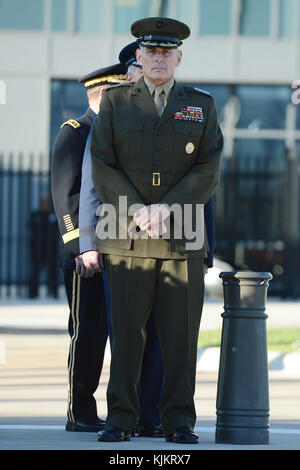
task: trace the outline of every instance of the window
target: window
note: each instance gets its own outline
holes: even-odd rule
[[[279,37],[292,37],[295,33],[295,0],[280,0],[279,5]]]
[[[269,35],[270,31],[270,0],[242,0],[241,16],[240,17],[240,30],[241,34],[248,35]]]
[[[84,86],[76,81],[62,80],[51,80],[51,118],[50,141],[50,148],[52,152],[54,142],[61,125],[61,124],[69,119],[75,119],[84,114],[88,106],[88,103],[85,88]]]
[[[67,9],[66,0],[52,0],[51,19],[51,26],[52,30],[58,31],[62,31],[66,29],[66,17]]]
[[[240,169],[251,172],[256,172],[260,173],[267,170],[282,169],[285,164],[285,155],[286,149],[284,140],[276,139],[235,139],[235,152],[238,158],[239,163],[238,164]]]
[[[92,33],[98,33],[100,32],[104,33],[107,31],[106,24],[106,4],[107,4],[106,0],[75,0],[75,32]]]
[[[166,9],[168,8],[163,8],[162,15],[163,16],[175,18],[191,27],[191,26],[193,22],[194,7],[193,2],[188,2],[191,3],[187,8],[187,6],[186,2],[181,0],[176,0],[176,8],[175,12],[170,12],[172,4],[169,5],[169,10]]]
[[[300,127],[300,104],[297,104],[299,105],[295,105],[297,106],[296,119],[296,129],[298,129],[299,131]]]
[[[0,29],[12,29],[35,30],[42,30],[44,23],[43,14],[44,16],[44,4],[43,0],[0,0]]]
[[[200,7],[200,34],[205,35],[227,35],[230,33],[231,15],[231,0],[201,0]]]
[[[114,28],[115,32],[120,33],[130,33],[130,27],[133,22],[146,17],[150,16],[151,11],[151,7],[152,1],[146,0],[114,0],[114,18],[115,24]]]
[[[286,108],[291,98],[291,92],[289,87],[279,86],[253,86],[241,85],[236,87],[236,94],[239,99],[241,106],[240,118],[238,124],[238,128],[259,129],[284,129],[286,124]]]

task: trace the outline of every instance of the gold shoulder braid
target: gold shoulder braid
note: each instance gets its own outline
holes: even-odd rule
[[[126,76],[122,74],[123,75],[115,75],[105,76],[93,79],[90,80],[85,82],[85,87],[90,87],[105,82],[114,84],[115,83],[119,83],[125,81],[126,81]]]
[[[67,124],[71,126],[76,129],[80,127],[82,125],[79,122],[73,119],[69,119],[69,120],[65,122],[60,126],[61,128]]]

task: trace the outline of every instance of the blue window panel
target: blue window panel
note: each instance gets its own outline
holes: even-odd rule
[[[263,172],[273,172],[276,168],[279,170],[283,170],[285,166],[285,162],[286,148],[284,140],[274,139],[236,139],[235,144],[235,153],[238,158],[238,168],[259,174]],[[266,163],[270,163],[267,166]]]
[[[66,0],[52,0],[51,9],[51,29],[55,31],[62,31],[66,30],[67,20],[67,4]]]
[[[300,104],[298,104],[297,107],[296,122],[296,129],[299,130],[300,130]]]
[[[200,34],[205,35],[226,35],[230,34],[231,16],[231,0],[201,0],[200,7]]]
[[[114,0],[114,28],[115,32],[120,33],[125,33],[129,34],[131,25],[135,21],[150,16],[151,8],[152,1],[146,0]]]
[[[240,85],[236,87],[236,94],[239,99],[241,106],[241,110],[238,125],[239,128],[257,129],[284,129],[286,124],[286,108],[291,99],[291,91],[289,87],[283,86]]]
[[[75,31],[85,33],[104,33],[107,31],[106,24],[106,20],[107,16],[106,11],[106,0],[75,0]]]
[[[189,26],[191,26],[193,18],[193,7],[192,5],[188,7],[187,6],[186,2],[181,0],[176,0],[176,19],[185,23]],[[163,8],[163,12],[162,16],[169,16],[166,8]]]
[[[44,4],[43,0],[0,0],[0,29],[34,30],[42,30],[44,26]]]
[[[295,26],[294,15],[296,14],[295,9],[296,4],[294,0],[280,0],[279,7],[279,37],[293,37],[295,33]]]
[[[270,7],[270,0],[242,0],[242,8],[240,22],[240,30],[241,34],[247,35],[251,35],[260,36],[269,35],[270,31],[270,16],[271,12]]]
[[[52,152],[54,142],[60,128],[61,124],[69,119],[76,119],[84,114],[88,106],[86,91],[83,85],[74,80],[51,80],[51,113],[50,136],[50,148]]]

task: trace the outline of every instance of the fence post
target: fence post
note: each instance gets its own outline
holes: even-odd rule
[[[246,444],[269,444],[269,402],[268,369],[265,304],[269,282],[272,278],[271,273],[257,273],[248,271],[240,272],[223,272],[219,275],[223,280],[224,306],[221,347],[217,394],[217,417],[215,437],[216,443]]]

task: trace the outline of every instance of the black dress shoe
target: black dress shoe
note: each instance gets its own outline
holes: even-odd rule
[[[82,421],[80,421],[72,422],[68,420],[66,424],[65,429],[66,431],[77,432],[98,432],[104,429],[105,424],[105,420],[99,419],[94,423],[86,423]]]
[[[146,426],[140,425],[139,430],[139,436],[142,437],[155,437],[160,438],[165,437],[165,433],[162,425],[160,424],[148,423],[150,424],[144,425]]]
[[[110,442],[129,441],[131,437],[131,432],[129,431],[124,431],[120,428],[117,426],[112,425],[108,425],[106,426],[105,426],[104,430],[99,432],[98,435],[97,441],[108,442]]]
[[[198,435],[191,430],[191,429],[187,427],[183,427],[181,428],[177,428],[174,432],[173,434],[170,434],[166,436],[166,441],[170,442],[186,444],[197,444],[198,442]]]

